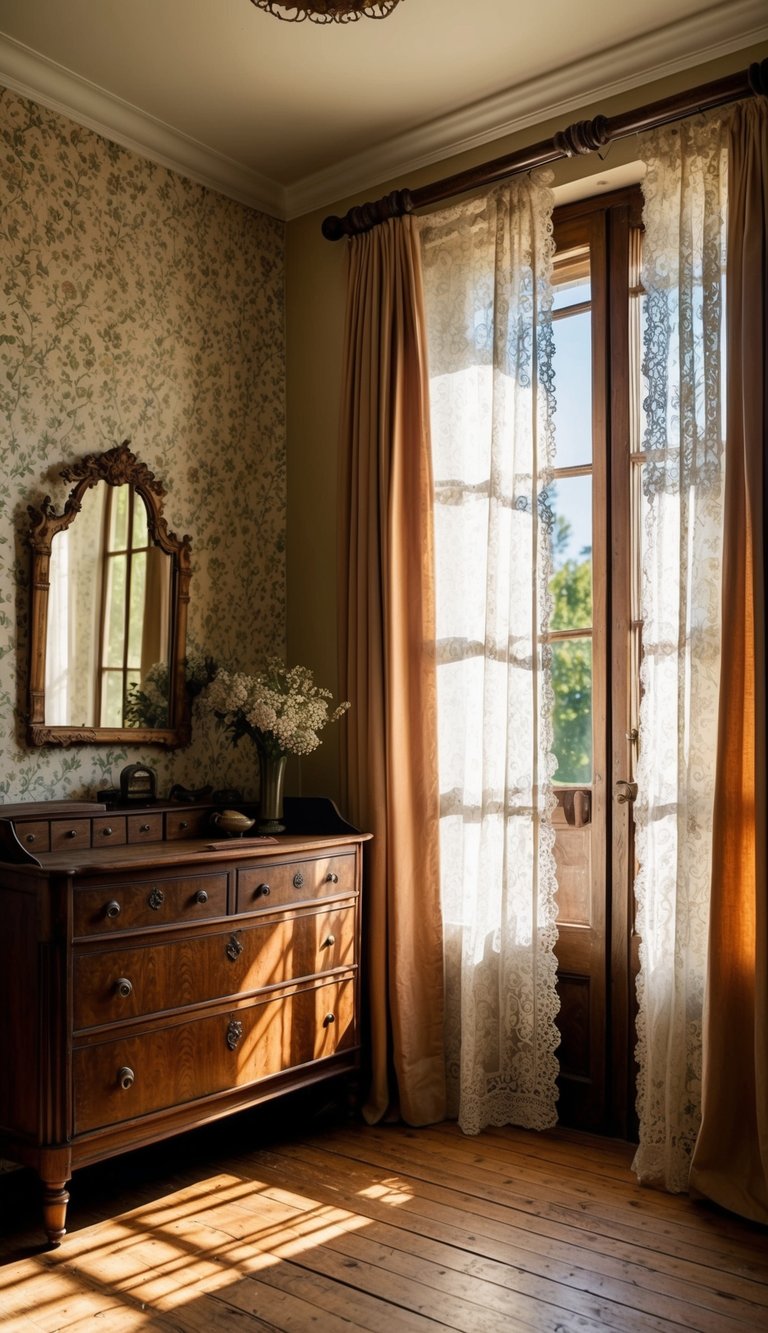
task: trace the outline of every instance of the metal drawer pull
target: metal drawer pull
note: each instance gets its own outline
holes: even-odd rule
[[[107,905],[105,909],[105,914],[108,919],[116,919],[120,914],[121,910],[121,906],[119,902],[115,900],[111,900]]]
[[[132,982],[128,978],[122,977],[117,980],[115,987],[118,995],[122,998],[127,998],[132,994],[133,990]]]
[[[68,838],[75,838],[77,835],[77,829],[71,829],[66,832],[65,836]]]
[[[186,830],[189,826],[189,822],[186,820],[184,820],[179,823],[178,827],[182,830]]]
[[[336,941],[336,937],[333,933],[329,933],[329,934],[323,942],[322,948],[330,947],[334,945]]]
[[[335,1013],[330,1012],[325,1015],[323,1022],[323,1027],[329,1027],[335,1023]]]
[[[293,885],[295,888],[299,888],[303,886],[304,882],[304,877],[301,872],[297,872],[293,877]]]
[[[237,960],[243,951],[244,946],[240,939],[236,935],[232,935],[226,947],[225,951],[228,958],[233,962]]]
[[[237,1020],[231,1020],[228,1025],[226,1035],[226,1042],[230,1050],[234,1051],[242,1038],[243,1032],[243,1023]]]
[[[254,892],[254,898],[269,896],[271,892],[270,885],[267,883],[261,883],[256,888]]]
[[[147,833],[151,831],[151,826],[148,824],[141,824],[139,830],[140,833]]]
[[[207,903],[208,899],[208,892],[202,889],[197,891],[195,895],[195,902],[201,905]]]
[[[25,839],[27,843],[34,843],[36,839],[36,835],[32,833],[28,833]]]
[[[132,1087],[135,1081],[135,1076],[134,1072],[131,1068],[126,1066],[121,1068],[118,1072],[117,1077],[118,1084],[121,1089],[127,1091]]]
[[[165,901],[165,895],[164,891],[157,887],[154,887],[151,892],[147,900],[149,907],[153,910],[159,910]]]
[[[338,883],[338,875],[333,872],[329,872],[326,876],[326,882],[335,884]]]
[[[103,836],[108,837],[113,835],[113,829],[110,827],[106,827],[101,830]]]

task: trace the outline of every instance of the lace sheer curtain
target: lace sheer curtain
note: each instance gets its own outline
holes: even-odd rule
[[[449,1111],[467,1133],[511,1122],[536,1129],[556,1121],[556,886],[551,819],[551,696],[547,650],[540,637],[547,627],[550,523],[546,486],[552,451],[551,192],[540,184],[522,180],[420,222],[428,344],[435,509],[438,726]]]
[[[640,1143],[633,1166],[642,1181],[685,1191],[701,1112],[702,1020],[707,959],[721,632],[724,365],[723,336],[726,158],[724,129],[720,119],[695,119],[649,135],[646,155],[644,265],[644,493],[645,511],[642,580],[643,656],[637,803],[637,927],[641,939],[638,1035]]]

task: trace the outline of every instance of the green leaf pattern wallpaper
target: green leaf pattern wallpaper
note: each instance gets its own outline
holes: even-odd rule
[[[137,746],[29,749],[24,740],[29,585],[28,506],[49,493],[59,511],[69,492],[58,471],[79,456],[125,441],[166,485],[165,512],[170,529],[193,540],[188,649],[249,672],[285,644],[285,434],[284,225],[152,163],[49,110],[0,87],[0,712],[0,802],[92,796],[103,785],[113,785],[125,763],[142,761],[156,768],[161,795],[175,782],[256,789],[257,763],[249,747],[231,748],[209,716],[194,712],[192,744],[177,752]]]

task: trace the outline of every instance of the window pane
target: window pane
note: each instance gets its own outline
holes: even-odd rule
[[[131,557],[131,583],[128,650],[127,665],[137,668],[141,665],[142,646],[145,612],[146,578],[146,552],[138,552]]]
[[[555,256],[553,272],[553,309],[557,311],[575,305],[591,301],[590,254],[588,245],[561,252]]]
[[[110,527],[109,550],[114,551],[124,550],[127,545],[128,521],[128,510],[130,495],[130,486],[124,485],[117,487],[110,487]]]
[[[120,555],[110,557],[107,562],[107,588],[105,642],[105,662],[107,666],[123,667],[125,597],[126,593],[126,556]]]
[[[134,499],[133,511],[133,524],[132,545],[133,549],[144,547],[148,544],[147,512],[145,504],[141,496],[137,494]]]
[[[102,677],[102,703],[101,726],[114,727],[121,727],[123,723],[123,682],[122,671],[105,671]]]
[[[551,630],[591,628],[592,622],[592,477],[588,476],[559,478],[549,490],[554,516],[552,536],[552,557],[554,574],[549,584],[553,601],[550,625]]]
[[[591,311],[586,311],[556,320],[553,324],[554,346],[554,368],[556,407],[554,422],[555,428],[555,467],[564,467],[591,464],[592,455]]]
[[[587,785],[592,782],[592,644],[590,638],[561,640],[552,644],[552,680],[555,699],[553,722],[553,748],[558,761],[554,779],[555,783]]]

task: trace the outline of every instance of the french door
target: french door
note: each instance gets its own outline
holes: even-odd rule
[[[558,876],[559,1097],[558,1114],[562,1124],[629,1137],[634,1136],[634,999],[637,956],[632,890],[634,873],[632,808],[637,741],[640,643],[639,598],[640,493],[639,402],[639,319],[640,191],[630,190],[565,207],[555,212],[554,320],[556,411],[556,464],[551,496],[553,571],[549,638],[554,695],[555,824]]]

